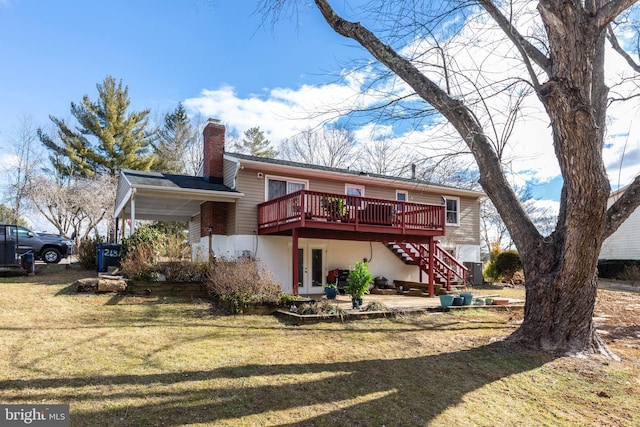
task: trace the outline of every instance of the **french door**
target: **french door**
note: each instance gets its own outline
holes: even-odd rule
[[[298,249],[298,294],[322,294],[324,290],[323,287],[325,280],[324,274],[325,270],[324,247],[311,245],[300,245]]]

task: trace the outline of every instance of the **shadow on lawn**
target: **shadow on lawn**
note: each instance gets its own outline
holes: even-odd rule
[[[73,425],[84,426],[107,425],[153,425],[174,426],[193,423],[217,423],[255,415],[252,419],[262,425],[303,425],[307,426],[338,425],[368,426],[373,425],[424,425],[448,408],[459,404],[465,394],[505,377],[534,369],[552,360],[552,356],[524,352],[502,341],[469,350],[423,357],[388,360],[376,359],[352,362],[273,365],[249,365],[220,369],[157,374],[102,376],[60,379],[0,380],[0,390],[19,392],[21,401],[52,401],[71,404],[71,420]],[[102,402],[98,411],[74,409],[73,401],[94,400]],[[303,407],[318,407],[319,416],[305,417],[300,415]],[[244,387],[247,379],[264,376],[263,384]],[[136,401],[124,407],[113,399]],[[144,403],[146,398],[161,399],[163,403]],[[324,374],[321,379],[308,379],[313,374]],[[278,412],[288,412],[284,419],[280,418]],[[198,388],[190,382],[204,382]],[[363,403],[350,403],[358,399],[366,399]]]

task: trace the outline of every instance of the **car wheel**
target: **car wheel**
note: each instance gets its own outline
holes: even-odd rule
[[[46,248],[41,254],[41,259],[46,263],[58,263],[61,259],[61,253],[58,249],[52,248]]]

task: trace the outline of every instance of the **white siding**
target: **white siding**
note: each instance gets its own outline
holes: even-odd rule
[[[599,258],[606,260],[640,260],[640,209],[637,209],[619,228],[619,229],[603,242]]]
[[[324,248],[325,270],[323,275],[325,279],[328,271],[336,268],[347,269],[352,267],[359,261],[365,259],[370,260],[369,268],[374,277],[383,276],[391,280],[419,281],[418,267],[404,264],[387,248],[381,243],[312,239],[299,239],[299,247],[311,246]],[[292,275],[291,266],[291,237],[285,236],[267,236],[245,235],[221,236],[215,235],[212,241],[212,248],[216,257],[233,257],[248,255],[258,258],[273,275],[275,279],[281,286],[284,292],[292,293],[291,279]],[[462,262],[479,262],[480,254],[480,245],[461,245],[456,248],[459,252],[458,259]],[[209,240],[205,237],[200,240],[200,245],[194,245],[194,257],[207,255]]]

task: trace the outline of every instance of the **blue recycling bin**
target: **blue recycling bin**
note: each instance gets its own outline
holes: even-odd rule
[[[96,253],[97,272],[107,272],[109,267],[116,267],[120,265],[121,255],[121,244],[105,243],[101,243],[96,246],[97,255]]]

